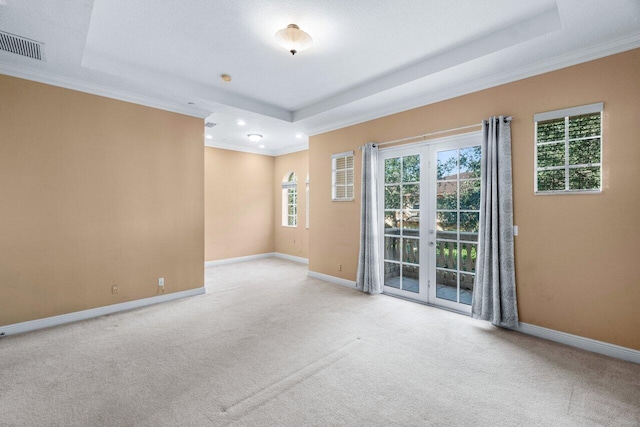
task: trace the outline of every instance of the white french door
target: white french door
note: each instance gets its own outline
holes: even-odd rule
[[[390,294],[469,313],[475,273],[479,217],[481,148],[479,132],[435,140],[421,145],[383,149],[379,153],[379,201],[381,238],[380,247],[383,263],[384,292]]]

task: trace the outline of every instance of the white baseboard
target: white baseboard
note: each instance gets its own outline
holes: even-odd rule
[[[521,322],[518,328],[513,328],[513,330],[523,333],[581,349],[623,360],[640,364],[640,351],[608,343],[575,335]],[[355,288],[355,282],[348,280],[312,271],[308,271],[308,276],[314,278],[341,285]]]
[[[272,252],[270,253],[266,253],[239,257],[210,261],[205,261],[205,267],[209,267],[230,264],[248,261],[267,258],[274,257],[276,253]]]
[[[349,287],[355,289],[356,285],[355,281],[348,280],[312,271],[308,271],[308,276],[314,278],[340,285]]]
[[[165,294],[147,298],[115,304],[71,313],[23,322],[4,326],[0,326],[0,336],[7,336],[70,323],[124,311],[179,299],[192,296],[200,295],[205,293],[205,288],[201,287],[195,289]]]
[[[308,260],[309,259],[290,255],[277,252],[272,252],[270,253],[266,253],[254,255],[231,258],[224,259],[205,262],[205,267],[210,267],[223,265],[243,262],[255,260],[275,257],[287,260],[304,264],[308,264]]]
[[[309,262],[307,258],[304,258],[290,255],[277,252],[276,252],[272,255],[274,256],[283,259],[308,265]]]
[[[526,323],[520,323],[518,328],[512,328],[515,330],[530,335],[560,343],[585,350],[612,357],[640,364],[640,351],[608,343],[579,336],[546,328]]]

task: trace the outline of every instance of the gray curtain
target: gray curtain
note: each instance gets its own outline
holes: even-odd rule
[[[362,172],[360,246],[356,285],[356,289],[373,294],[382,292],[382,284],[380,268],[378,208],[377,186],[378,178],[378,147],[373,143],[367,143],[362,149]]]
[[[477,255],[476,274],[472,305],[472,317],[490,321],[495,325],[506,327],[518,327],[518,321],[514,260],[513,217],[511,148],[510,118],[499,116],[483,121],[482,134],[482,185],[480,208],[479,241]]]

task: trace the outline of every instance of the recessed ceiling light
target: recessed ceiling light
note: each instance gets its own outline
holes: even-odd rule
[[[258,146],[260,147],[258,148],[264,149],[265,147],[266,146],[262,144]]]
[[[239,119],[238,121],[237,119],[237,124],[241,126],[247,125],[245,124],[247,123],[243,120]]]
[[[300,133],[297,133],[296,136],[296,138],[300,139],[301,138],[304,136]]]
[[[247,134],[248,138],[253,142],[257,142],[261,140],[263,136],[259,134]]]
[[[211,135],[206,135],[205,138],[208,139],[213,139],[213,136]]]
[[[220,76],[222,80],[226,82],[230,82],[232,79],[230,75],[226,74],[223,74]]]

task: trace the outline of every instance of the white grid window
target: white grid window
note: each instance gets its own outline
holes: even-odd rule
[[[535,194],[542,194],[596,192],[602,191],[602,119],[603,103],[597,103],[583,106],[537,114],[534,116],[536,141],[535,148]]]
[[[285,176],[282,185],[282,226],[297,227],[297,177],[293,171]]]
[[[332,201],[354,201],[354,152],[352,151],[332,155]]]

